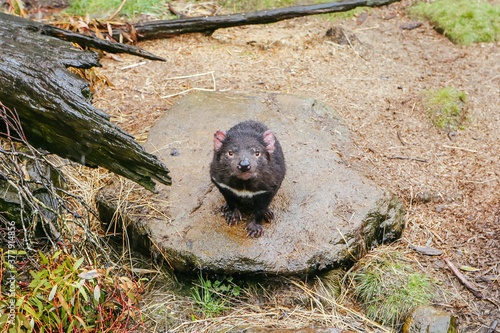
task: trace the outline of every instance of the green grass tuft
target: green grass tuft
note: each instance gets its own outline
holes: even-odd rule
[[[478,42],[491,42],[500,40],[500,7],[491,5],[487,3],[467,0],[438,0],[431,3],[420,2],[410,10],[410,14],[416,17],[428,19],[434,25],[436,29],[447,37],[453,42],[467,45]]]
[[[371,13],[373,12],[373,8],[369,7],[360,6],[345,12],[337,12],[333,13],[321,14],[320,17],[322,17],[332,21],[348,19],[351,19],[358,16],[364,12]]]
[[[123,0],[72,0],[70,6],[66,11],[69,14],[85,16],[88,13],[91,18],[106,18],[113,14],[119,7]],[[128,16],[130,19],[142,14],[159,15],[166,12],[166,0],[128,0],[122,9],[119,14]]]
[[[424,100],[423,99],[424,108],[428,114],[433,124],[439,128],[448,132],[464,128],[468,119],[467,114],[467,109],[465,104],[467,99],[466,93],[451,87],[444,87],[446,88],[426,90]]]
[[[224,7],[235,12],[242,12],[251,11],[262,10],[292,6],[296,4],[296,0],[221,0],[217,2]]]
[[[355,284],[355,292],[361,304],[365,309],[367,317],[382,324],[390,326],[397,329],[409,314],[415,307],[420,305],[429,304],[434,296],[432,291],[433,285],[430,279],[423,274],[416,272],[408,265],[400,262],[401,253],[397,252],[393,253],[386,252],[362,261],[360,270],[350,273],[354,280]]]
[[[191,293],[192,296],[200,310],[206,318],[212,317],[219,314],[224,311],[230,309],[230,298],[239,296],[240,291],[240,287],[236,285],[232,282],[232,278],[227,278],[222,281],[216,280],[212,282],[210,279],[204,279],[202,275],[199,275],[199,280],[200,284],[192,288]]]
[[[219,0],[217,3],[234,12],[242,12],[280,8],[294,6],[316,4],[332,2],[329,0],[314,0],[310,1],[306,0],[299,1],[295,0]],[[352,18],[364,12],[372,12],[371,7],[357,7],[353,9],[345,12],[343,12],[324,14],[318,15],[329,20],[336,20]]]

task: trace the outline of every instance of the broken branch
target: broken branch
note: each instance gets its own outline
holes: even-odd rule
[[[132,26],[136,31],[138,40],[153,39],[167,37],[189,33],[213,33],[216,29],[247,25],[274,23],[280,21],[300,17],[319,14],[347,11],[360,6],[378,7],[390,4],[399,0],[348,0],[350,1],[333,2],[320,4],[282,8],[226,15],[185,18],[170,20],[163,20],[141,23]],[[120,36],[116,31],[116,39]],[[126,34],[132,31],[125,30]]]
[[[462,284],[463,284],[471,291],[473,295],[479,298],[483,299],[481,292],[474,287],[460,271],[448,258],[444,257],[444,260],[448,266],[459,280]]]

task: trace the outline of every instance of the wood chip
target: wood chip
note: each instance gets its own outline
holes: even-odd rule
[[[412,21],[410,22],[404,23],[398,27],[402,28],[400,29],[408,30],[412,30],[417,28],[421,26],[422,26],[423,23],[422,22]]]
[[[421,254],[425,255],[434,256],[438,256],[442,254],[444,252],[438,249],[427,247],[421,247],[410,245],[410,247]]]

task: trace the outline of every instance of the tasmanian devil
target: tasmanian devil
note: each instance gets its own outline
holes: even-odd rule
[[[277,192],[285,175],[286,170],[284,158],[281,146],[271,130],[261,123],[254,121],[245,121],[236,125],[226,132],[219,129],[214,135],[214,156],[210,168],[211,179],[227,201],[222,207],[222,211],[229,225],[237,224],[242,218],[240,210],[244,207],[251,207],[253,211],[253,219],[247,224],[248,236],[258,237],[263,234],[262,220],[271,221],[274,217],[273,211],[269,209],[269,205]]]

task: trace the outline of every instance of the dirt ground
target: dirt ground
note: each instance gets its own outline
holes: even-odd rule
[[[408,0],[386,7],[372,10],[363,24],[356,18],[334,21],[321,16],[300,18],[269,25],[251,26],[217,30],[212,36],[194,34],[140,43],[140,47],[165,58],[166,62],[152,62],[123,54],[121,62],[110,58],[103,59],[103,72],[114,86],[98,88],[93,104],[113,116],[112,120],[143,142],[152,125],[182,94],[191,89],[226,91],[255,95],[271,92],[287,93],[316,98],[336,108],[353,134],[353,139],[364,153],[357,156],[358,164],[371,179],[393,191],[405,202],[407,210],[407,227],[401,240],[394,247],[410,250],[410,245],[439,248],[457,266],[471,266],[478,270],[463,272],[467,278],[490,301],[477,298],[460,283],[441,257],[428,257],[412,252],[410,256],[422,270],[435,278],[446,292],[444,302],[436,305],[459,316],[461,332],[479,332],[500,318],[500,149],[500,43],[487,43],[464,46],[455,45],[438,33],[427,23],[413,30],[403,30],[398,26],[411,20],[405,13]],[[452,133],[445,133],[433,127],[421,104],[422,93],[427,89],[452,86],[468,93],[469,123],[465,129]],[[335,25],[352,31],[359,40],[346,45],[339,45],[324,37],[327,29]],[[303,156],[286,156],[290,158],[308,158]]]

